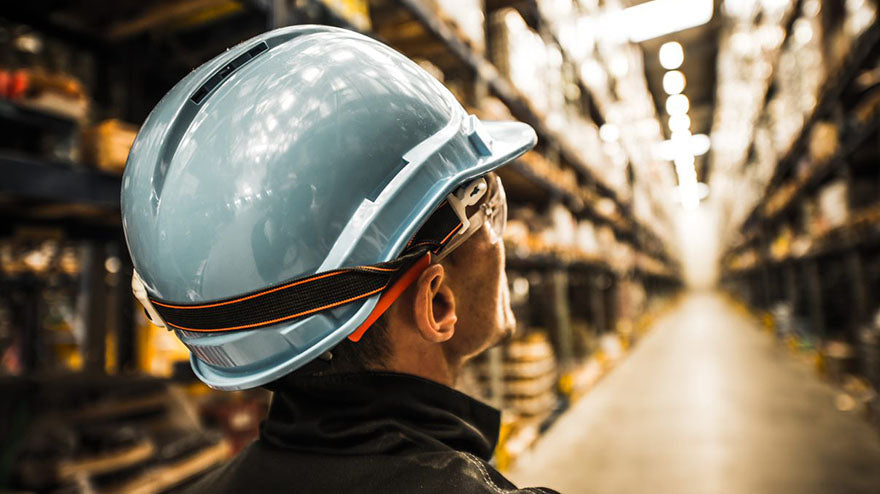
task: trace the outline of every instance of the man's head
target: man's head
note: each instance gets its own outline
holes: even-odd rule
[[[468,359],[480,353],[513,333],[516,321],[510,308],[505,268],[504,244],[490,225],[486,224],[441,261],[430,265],[364,336],[359,343],[343,342],[334,352],[335,367],[339,372],[367,368],[412,373],[442,382],[452,383],[460,366]],[[489,173],[487,198],[494,196],[496,184],[494,173]],[[468,209],[469,214],[480,207],[479,203]]]
[[[124,171],[121,206],[124,229],[134,267],[133,290],[155,323],[171,328],[192,353],[193,372],[208,385],[223,390],[247,389],[265,384],[308,365],[331,350],[342,356],[341,341],[360,338],[364,330],[410,283],[419,281],[385,318],[388,347],[374,346],[391,361],[404,353],[397,350],[413,334],[443,350],[452,365],[493,341],[501,292],[500,244],[482,248],[484,231],[463,245],[452,242],[467,238],[425,227],[425,232],[445,234],[408,243],[445,201],[447,213],[432,217],[439,227],[464,229],[462,207],[479,199],[487,184],[458,197],[466,182],[508,163],[536,144],[537,136],[528,125],[516,122],[485,122],[468,113],[449,90],[418,65],[382,43],[356,33],[326,26],[292,26],[268,32],[239,44],[192,71],[161,100],[137,134]],[[432,269],[416,281],[427,260],[421,250],[457,246],[463,250]],[[351,345],[353,354],[369,356],[368,345]],[[418,310],[418,286],[428,289]],[[413,339],[406,348],[420,350]],[[407,303],[411,313],[398,313]],[[473,263],[462,259],[483,256]]]

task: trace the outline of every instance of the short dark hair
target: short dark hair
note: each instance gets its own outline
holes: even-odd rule
[[[359,372],[375,369],[384,365],[391,353],[388,325],[388,320],[384,312],[369,328],[358,342],[352,342],[346,338],[332,349],[304,366],[292,372],[289,376],[316,376],[347,373]]]
[[[358,342],[352,342],[346,338],[330,351],[329,371],[334,373],[363,371],[381,367],[391,355],[391,348],[386,313],[383,313],[369,328]]]

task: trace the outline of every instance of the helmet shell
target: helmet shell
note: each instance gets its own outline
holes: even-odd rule
[[[237,45],[191,72],[160,101],[143,125],[133,145],[123,177],[122,196],[123,227],[133,263],[151,297],[187,305],[225,299],[313,273],[341,267],[377,263],[395,258],[445,195],[470,178],[479,176],[525,152],[537,142],[533,130],[522,122],[486,123],[482,137],[474,132],[472,120],[446,88],[415,63],[376,40],[346,30],[323,26],[297,26],[274,30]],[[261,385],[287,373],[331,348],[357,328],[376,304],[378,295],[299,320],[254,330],[213,333],[175,331],[192,352],[192,366],[200,379],[218,389],[241,389]]]

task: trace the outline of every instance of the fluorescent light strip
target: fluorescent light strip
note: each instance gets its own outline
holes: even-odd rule
[[[654,0],[609,14],[603,22],[605,29],[611,32],[626,33],[631,41],[641,42],[708,23],[712,18],[714,11],[714,0]]]

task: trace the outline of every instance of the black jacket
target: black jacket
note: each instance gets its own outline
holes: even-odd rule
[[[518,489],[487,463],[498,439],[500,416],[498,411],[448,387],[410,375],[372,372],[318,377],[289,376],[274,385],[275,394],[267,419],[262,423],[260,437],[230,462],[186,490],[188,494],[260,493],[484,493],[488,494],[519,493],[553,493],[547,489]]]

